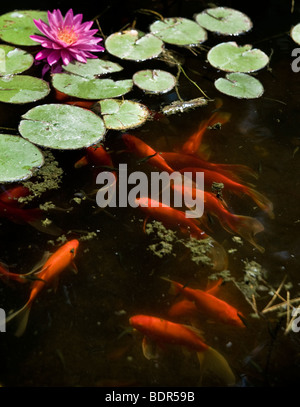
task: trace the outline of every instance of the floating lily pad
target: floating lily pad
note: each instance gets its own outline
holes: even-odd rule
[[[241,73],[231,73],[226,75],[226,79],[224,78],[220,78],[215,81],[215,87],[221,92],[227,95],[232,96],[237,98],[248,99],[258,98],[263,95],[264,90],[263,86],[260,81],[247,74]]]
[[[22,136],[33,143],[38,145],[55,149],[75,149],[87,147],[100,141],[105,133],[105,127],[102,119],[92,112],[88,110],[79,107],[62,104],[45,104],[34,107],[22,116],[23,120],[19,123],[19,131]]]
[[[252,45],[239,46],[234,42],[225,42],[217,45],[210,50],[207,55],[208,60],[211,65],[218,69],[228,72],[241,72],[245,73],[253,72],[263,68],[268,64],[269,60],[268,56],[262,51],[258,49],[252,49]]]
[[[139,103],[131,101],[125,100],[106,99],[99,102],[103,118],[105,125],[108,129],[123,130],[139,126],[146,121],[149,115],[149,111],[147,107]]]
[[[195,15],[194,17],[198,24],[204,28],[210,31],[225,35],[238,35],[242,33],[247,32],[252,28],[253,24],[249,17],[243,13],[237,10],[225,7],[218,7],[214,8],[209,8],[200,13]]]
[[[156,36],[165,42],[182,46],[191,45],[197,45],[203,42],[207,39],[207,34],[205,30],[193,21],[185,18],[177,17],[173,17],[155,21],[150,27],[150,31]]]
[[[173,75],[168,72],[161,70],[143,70],[136,72],[133,76],[133,80],[134,84],[143,90],[147,92],[159,94],[160,93],[165,93],[173,89],[176,83],[176,79]]]
[[[33,56],[25,51],[20,49],[13,46],[1,44],[0,47],[0,76],[10,75],[15,74],[21,73],[28,69],[32,66],[34,60]]]
[[[63,73],[52,74],[52,85],[59,91],[71,96],[86,99],[101,99],[118,97],[127,93],[133,88],[133,80],[124,80],[114,81],[110,79],[93,79],[76,75]]]
[[[14,75],[12,76],[6,76],[0,77],[0,101],[6,103],[17,104],[21,104],[33,102],[39,100],[43,98],[49,94],[50,90],[49,86],[47,82],[41,79],[30,76],[24,75]]]
[[[89,58],[86,63],[82,63],[77,61],[73,61],[67,65],[62,67],[66,72],[78,75],[87,78],[91,79],[95,79],[103,75],[115,72],[121,71],[123,68],[118,64],[113,62],[100,59],[95,59]]]
[[[32,169],[40,167],[44,164],[44,157],[40,150],[30,142],[21,137],[5,134],[0,134],[0,182],[2,183],[11,182],[28,179],[32,176]]]
[[[291,37],[296,43],[300,45],[300,23],[298,24],[292,28],[291,33]]]
[[[111,35],[106,39],[105,44],[106,49],[109,53],[122,59],[129,60],[142,61],[150,59],[155,58],[162,52],[163,48],[163,41],[162,41],[151,33],[145,34],[139,31],[135,30],[126,30],[128,31],[118,32]]]
[[[37,20],[41,19],[47,23],[48,23],[47,12],[42,11],[30,10],[17,10],[1,15],[0,18],[0,38],[4,41],[15,45],[28,46],[37,45],[37,43],[31,39],[30,40],[30,35],[40,35],[40,31],[38,29],[35,25],[33,19]]]

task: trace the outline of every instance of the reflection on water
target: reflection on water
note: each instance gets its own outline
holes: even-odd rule
[[[190,252],[184,245],[174,244],[171,253],[160,257],[148,248],[157,243],[157,237],[143,232],[143,213],[134,208],[108,208],[100,211],[96,204],[94,174],[90,167],[74,169],[74,164],[82,155],[82,151],[53,153],[64,173],[59,190],[49,190],[41,197],[41,202],[51,201],[65,211],[49,211],[49,217],[62,228],[67,239],[79,238],[80,246],[75,260],[79,273],[75,274],[66,270],[61,276],[56,290],[46,289],[33,304],[26,332],[21,338],[16,338],[10,331],[0,336],[0,382],[5,386],[195,386],[199,383],[199,364],[194,352],[166,346],[158,360],[147,360],[142,353],[142,335],[129,329],[129,318],[135,314],[149,314],[164,317],[174,299],[161,276],[205,289],[212,270],[208,265],[198,264],[191,259]],[[275,218],[271,219],[246,196],[229,196],[228,201],[230,209],[236,213],[254,217],[264,225],[265,230],[255,237],[266,253],[261,253],[247,242],[224,230],[215,218],[209,220],[210,235],[227,250],[231,280],[221,287],[220,297],[240,310],[247,320],[247,327],[243,329],[214,322],[204,316],[198,321],[206,342],[225,356],[237,378],[237,386],[287,386],[299,380],[299,334],[291,331],[285,335],[287,316],[284,309],[266,313],[261,313],[285,277],[280,294],[285,300],[289,294],[291,299],[299,297],[299,235],[300,220],[297,202],[299,198],[299,152],[297,148],[299,103],[299,74],[292,73],[286,41],[282,59],[275,39],[260,44],[261,49],[274,49],[274,60],[270,65],[271,69],[256,74],[265,87],[265,94],[261,99],[253,101],[240,101],[224,96],[222,110],[232,113],[231,120],[219,130],[211,130],[204,135],[203,142],[212,162],[247,165],[260,174],[254,186],[274,203]],[[54,236],[40,233],[29,225],[16,224],[1,217],[1,260],[13,271],[24,273],[34,267],[46,251],[54,252],[61,242]],[[159,151],[169,151],[183,144],[203,119],[209,117],[215,106],[210,103],[205,107],[151,122],[131,132]],[[106,145],[112,152],[114,165],[127,162],[132,170],[138,169],[150,174],[151,168],[147,162],[138,163],[136,157],[123,151],[120,134],[112,132],[107,135]],[[1,308],[14,311],[24,305],[28,298],[29,290],[23,286],[0,284]],[[211,80],[215,74],[205,63],[200,77],[195,71],[195,66],[199,70],[199,59],[185,50],[186,62],[192,79],[200,82],[210,98],[216,94]],[[15,127],[15,121],[28,107],[1,106],[1,127]],[[257,270],[262,273],[255,299],[245,296],[245,288]],[[183,97],[198,97],[197,90],[184,79],[180,91]],[[206,376],[203,384],[209,386],[221,385],[214,376]],[[153,96],[145,98],[154,110],[158,102]],[[245,281],[249,265],[254,265]],[[287,46],[292,49],[293,45],[290,41]],[[283,300],[277,298],[273,305]]]

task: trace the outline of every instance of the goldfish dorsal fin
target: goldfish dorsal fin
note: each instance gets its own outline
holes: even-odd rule
[[[157,348],[157,344],[146,336],[143,337],[142,346],[143,353],[145,357],[145,358],[149,360],[158,359],[159,356]]]
[[[204,339],[204,332],[198,328],[195,328],[197,327],[191,325],[187,325],[183,324],[184,327],[192,332],[198,337],[202,340],[204,341],[205,337]]]
[[[211,295],[216,296],[218,292],[220,287],[223,283],[223,279],[221,278],[214,283],[209,285],[209,286],[205,291]]]
[[[78,269],[75,263],[72,261],[70,265],[70,267],[71,271],[72,271],[76,274],[78,274]]]

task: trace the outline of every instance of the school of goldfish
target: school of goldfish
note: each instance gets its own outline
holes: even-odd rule
[[[225,197],[231,194],[246,195],[263,211],[273,218],[273,206],[269,199],[243,181],[243,175],[257,177],[256,173],[245,165],[220,164],[209,162],[201,153],[201,143],[208,127],[218,124],[225,124],[230,118],[229,114],[216,110],[211,117],[201,122],[197,131],[186,140],[180,151],[159,152],[134,135],[125,133],[120,136],[125,150],[140,159],[144,159],[149,168],[154,168],[169,174],[175,171],[191,173],[193,177],[199,172],[203,172],[205,181],[204,200],[204,214],[202,219],[187,218],[185,212],[144,196],[136,199],[137,211],[145,216],[145,223],[150,218],[161,222],[165,227],[178,230],[186,236],[195,239],[211,238],[211,249],[210,256],[214,270],[224,270],[227,266],[227,255],[222,245],[209,236],[202,227],[207,224],[205,217],[208,213],[217,218],[223,228],[231,233],[237,233],[260,251],[265,251],[254,239],[255,235],[264,230],[262,223],[254,218],[233,213],[227,207]],[[216,285],[205,291],[199,288],[194,288],[162,276],[178,300],[170,307],[166,315],[144,315],[138,313],[130,317],[128,324],[143,335],[142,348],[144,356],[149,359],[158,357],[158,350],[167,344],[171,346],[182,346],[196,353],[200,364],[199,380],[208,369],[226,385],[235,385],[236,378],[225,357],[206,343],[197,325],[199,316],[204,315],[209,319],[234,327],[233,329],[246,327],[246,317],[232,305],[220,299],[217,295],[223,282],[219,280]],[[79,245],[79,240],[73,239],[62,245],[42,263],[38,269],[25,274],[11,273],[5,265],[0,264],[0,280],[30,285],[29,299],[22,308],[7,317],[7,322],[17,322],[16,336],[20,336],[25,332],[30,310],[36,298],[42,290],[57,281],[57,277],[67,268],[77,271],[74,261]],[[29,192],[25,187],[18,186],[0,193],[0,216],[17,223],[27,223],[39,230],[44,230],[41,225],[42,213],[40,209],[25,209],[18,202],[19,196],[26,196]],[[100,144],[86,148],[85,155],[73,165],[78,169],[89,164],[96,175],[99,171],[110,170],[118,181],[111,154]],[[212,183],[223,183],[222,196],[211,191]],[[177,193],[187,193],[194,197],[196,188],[183,186]]]

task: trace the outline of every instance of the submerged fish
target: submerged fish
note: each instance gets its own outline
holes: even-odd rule
[[[17,199],[28,196],[30,194],[30,190],[28,188],[21,185],[18,185],[14,187],[7,190],[6,190],[0,194],[0,199],[4,204],[8,204],[12,206],[18,206],[19,203]]]
[[[223,270],[227,267],[228,261],[227,255],[223,247],[211,237],[197,225],[198,221],[193,218],[187,218],[185,213],[148,197],[142,197],[135,200],[136,204],[146,213],[147,217],[145,221],[150,217],[156,220],[161,221],[163,225],[169,228],[173,228],[179,229],[182,233],[187,234],[196,239],[210,239],[211,242],[208,254],[213,264],[213,268],[216,270]]]
[[[234,307],[225,301],[218,298],[214,295],[209,292],[198,289],[194,289],[163,277],[161,278],[165,280],[171,284],[171,289],[174,294],[180,293],[188,300],[193,302],[199,312],[204,313],[208,317],[223,323],[240,327],[245,327],[244,318],[243,314]]]
[[[160,155],[150,146],[140,139],[132,135],[128,134],[123,134],[122,139],[126,146],[127,151],[131,152],[141,158],[147,158],[147,162],[151,165],[163,171],[170,173],[175,172]]]
[[[85,165],[90,164],[97,166],[113,167],[113,163],[110,155],[105,149],[102,145],[94,145],[96,146],[91,146],[87,148],[86,147],[85,153],[86,153],[81,159],[76,162],[74,166],[75,168],[79,168]]]
[[[203,168],[203,169],[191,167],[186,168],[182,169],[178,172],[185,173],[190,173],[194,177],[197,172],[204,172],[204,181],[207,188],[211,187],[213,183],[220,183],[224,185],[224,189],[231,191],[237,194],[245,194],[252,198],[255,203],[272,218],[274,218],[273,205],[271,201],[261,193],[250,187],[233,180],[226,176],[215,171],[213,171]]]
[[[15,333],[16,336],[21,336],[24,332],[26,328],[31,307],[34,301],[41,291],[55,281],[61,272],[65,270],[67,267],[72,266],[73,270],[77,272],[77,269],[73,261],[76,255],[79,244],[78,240],[74,239],[66,243],[62,246],[53,254],[49,258],[42,267],[40,272],[34,274],[34,281],[32,284],[29,299],[23,307],[14,313],[8,316],[6,321],[7,323],[16,318],[18,319],[19,325]],[[32,273],[27,273],[26,276],[28,276]]]
[[[143,352],[146,358],[151,359],[154,355],[152,342],[160,346],[164,346],[165,344],[182,346],[196,352],[200,363],[200,380],[205,371],[209,370],[223,382],[227,385],[232,385],[235,381],[235,377],[226,359],[218,352],[205,343],[200,332],[192,326],[184,325],[153,316],[143,315],[134,315],[129,320],[131,326],[145,335],[143,341]]]
[[[28,282],[28,279],[21,274],[10,272],[4,265],[0,263],[0,279],[2,279],[7,282],[11,281],[18,281],[16,282],[24,283]]]

